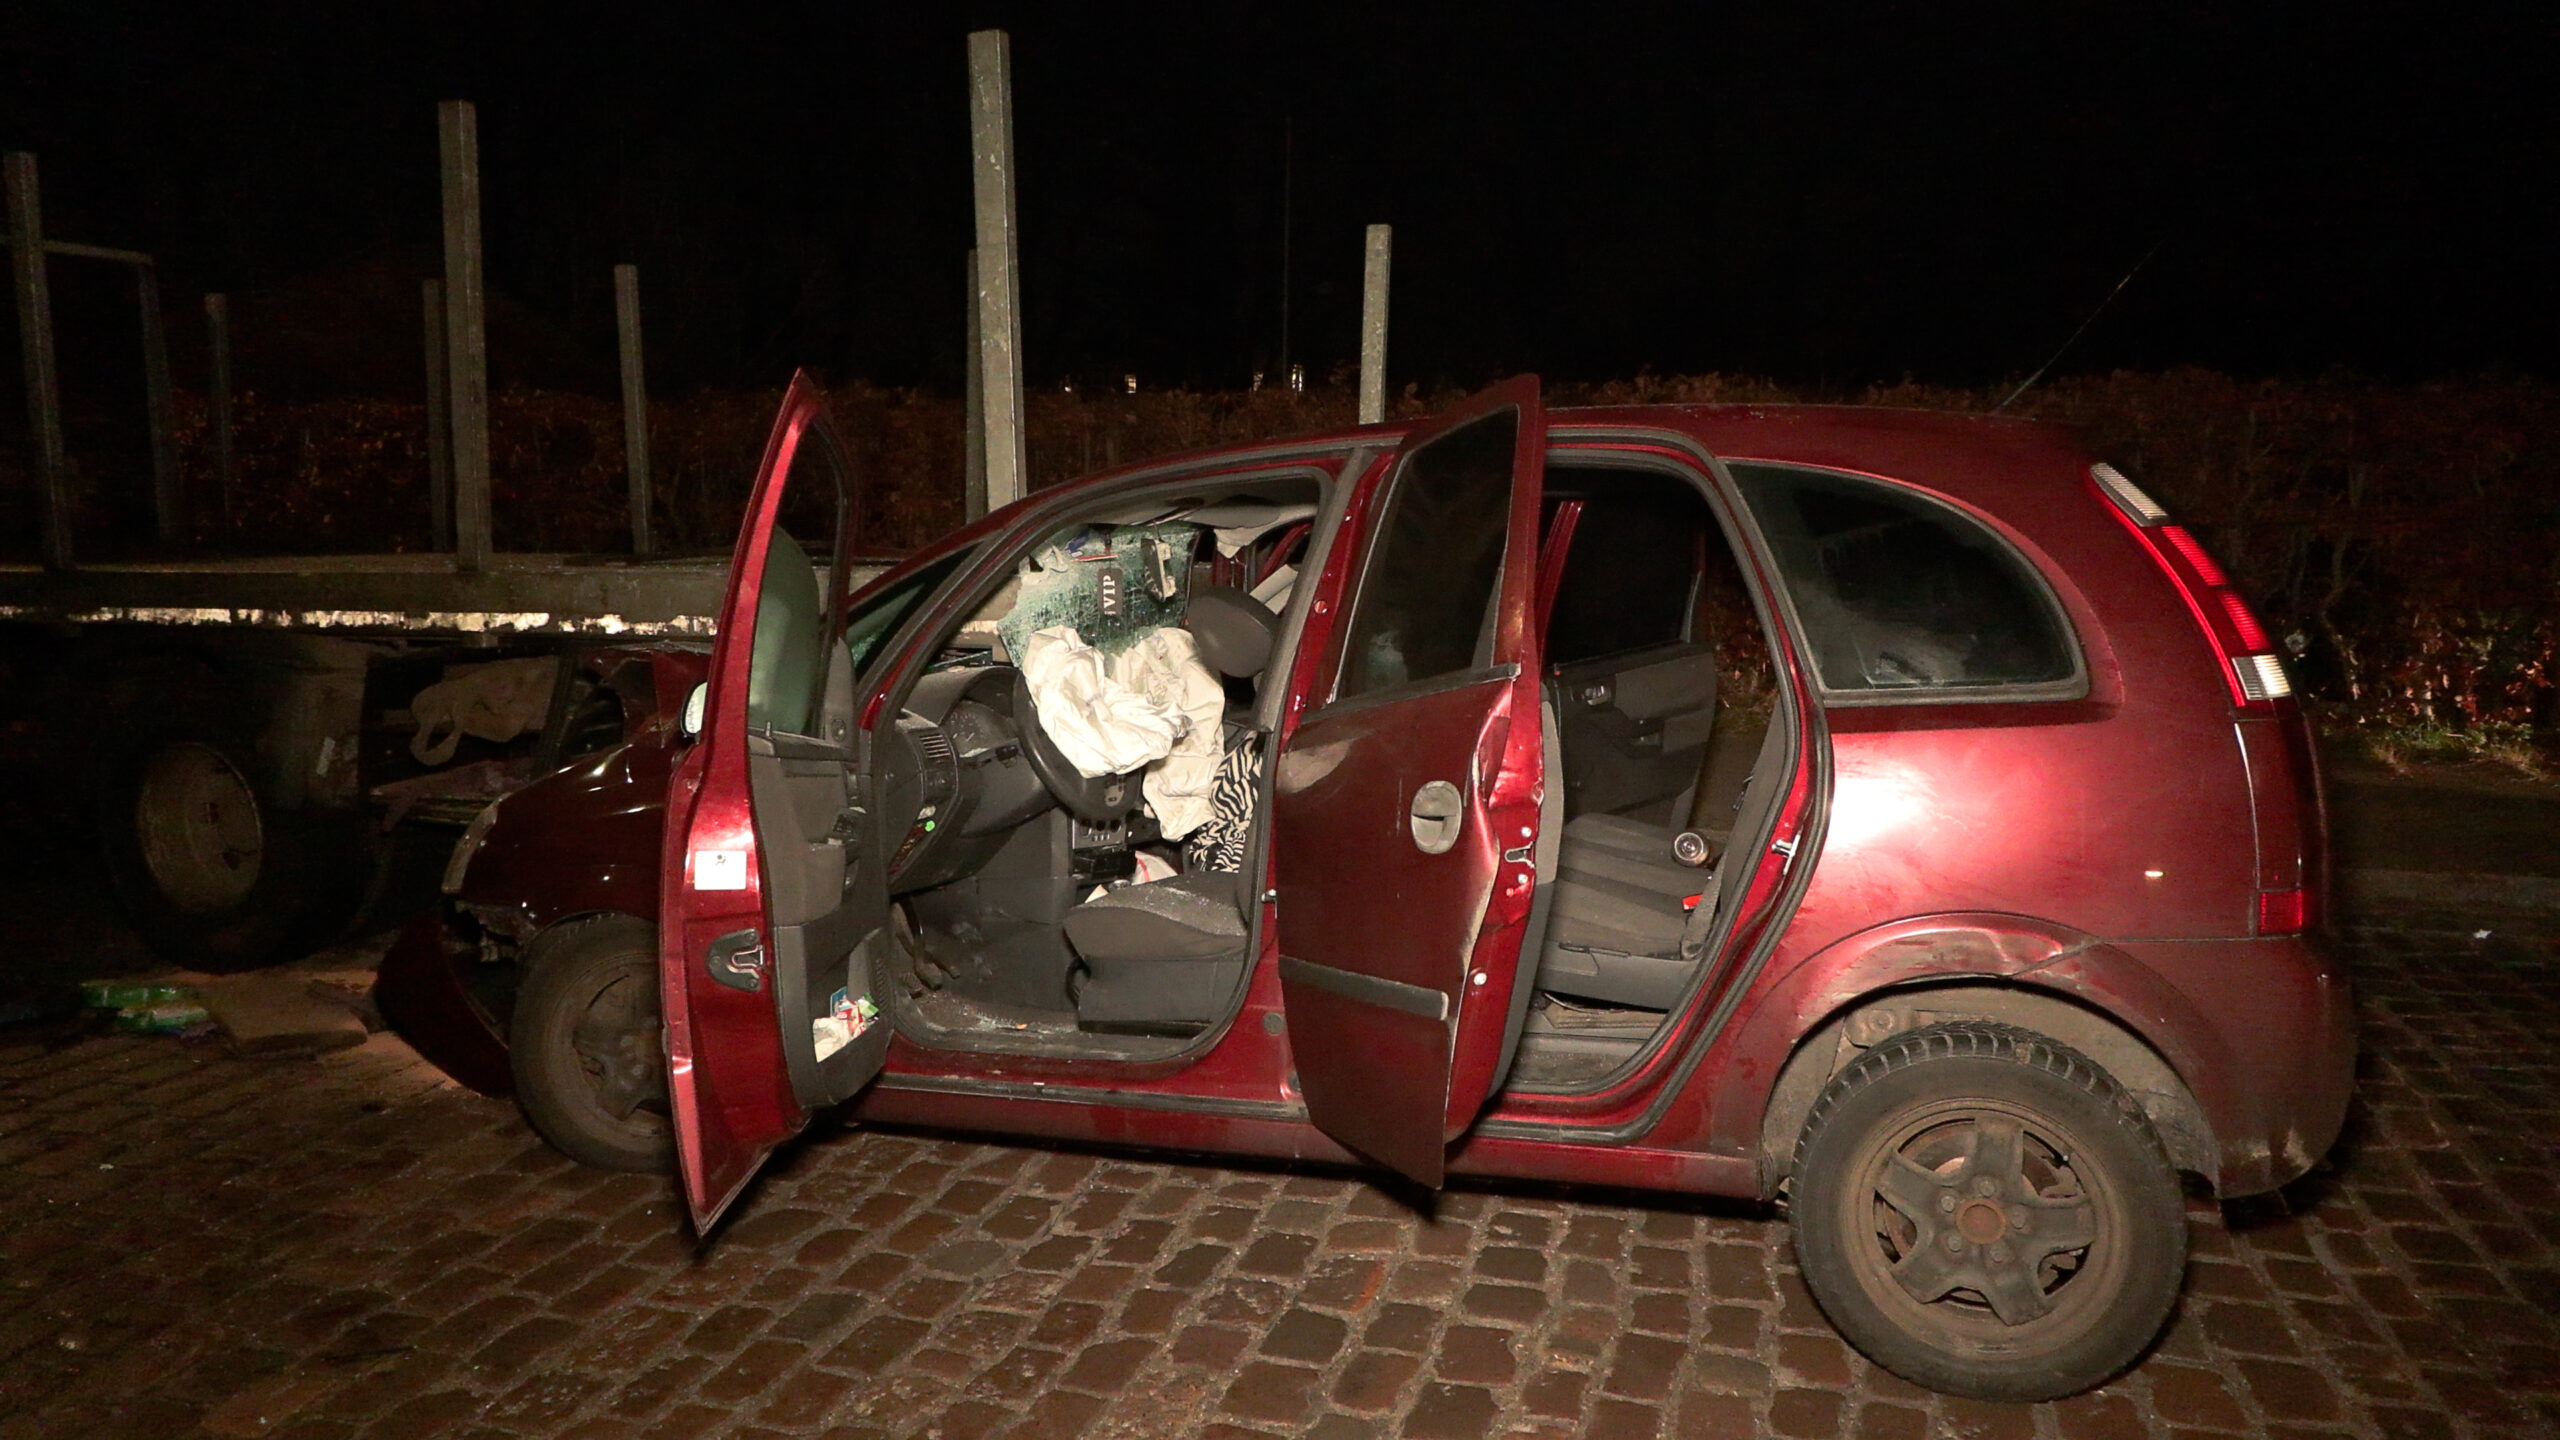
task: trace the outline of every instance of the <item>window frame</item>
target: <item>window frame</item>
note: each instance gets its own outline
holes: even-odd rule
[[[767,715],[765,725],[748,724],[749,733],[816,738],[823,726],[829,672],[849,616],[852,591],[848,556],[836,553],[850,550],[853,499],[860,483],[851,452],[836,432],[824,408],[815,412],[800,432],[791,461],[782,474],[783,494],[769,525],[764,566],[757,578],[759,604],[771,579],[774,554],[770,536],[786,535],[809,563],[819,587],[815,678],[806,729],[782,727]],[[824,470],[832,486],[831,530],[823,560],[794,534],[782,513],[802,491],[801,465],[812,458]],[[748,669],[750,706],[754,701],[755,653],[751,645]],[[758,632],[764,621],[759,611]]]
[[[1495,557],[1494,582],[1478,620],[1478,632],[1469,664],[1461,669],[1369,688],[1349,697],[1342,693],[1352,665],[1351,642],[1359,616],[1382,567],[1397,503],[1407,489],[1414,461],[1431,447],[1397,451],[1359,519],[1361,548],[1345,588],[1332,634],[1327,637],[1331,672],[1322,679],[1322,703],[1309,705],[1307,715],[1349,713],[1374,704],[1419,697],[1497,679],[1513,678],[1519,671],[1515,662],[1494,662],[1495,639],[1504,603],[1503,578],[1509,557],[1507,523],[1505,546]],[[1506,407],[1513,417],[1515,446],[1522,412],[1516,407]],[[1501,412],[1497,409],[1469,423],[1483,423]],[[1433,446],[1449,437],[1445,434],[1432,438]]]
[[[1739,473],[1733,479],[1739,509],[1771,557],[1774,597],[1801,647],[1810,680],[1825,709],[1907,705],[2022,704],[2086,699],[2092,691],[2087,645],[2051,578],[2006,526],[1988,513],[1904,480],[1845,467],[1765,457],[1720,457],[1729,470],[1786,470],[1873,486],[1924,511],[1935,509],[1993,541],[2027,577],[2031,593],[2056,626],[2073,668],[2068,676],[2044,681],[1849,689],[1834,689],[1824,676],[1815,632],[1799,608],[1785,550],[1771,535]]]

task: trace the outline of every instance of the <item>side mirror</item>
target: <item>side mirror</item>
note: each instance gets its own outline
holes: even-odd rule
[[[686,740],[698,738],[704,730],[707,720],[708,682],[698,682],[688,693],[679,718],[679,731]]]

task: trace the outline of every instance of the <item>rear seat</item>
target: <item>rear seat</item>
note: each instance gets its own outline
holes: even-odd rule
[[[1564,826],[1546,940],[1535,978],[1539,988],[1582,999],[1663,1010],[1677,1003],[1694,966],[1681,953],[1689,917],[1685,903],[1711,885],[1711,870],[1686,866],[1673,857],[1671,831],[1615,815],[1588,813]]]
[[[1712,867],[1690,868],[1672,856],[1673,830],[1596,812],[1570,820],[1563,828],[1547,931],[1536,974],[1537,988],[1577,999],[1664,1011],[1679,1003],[1695,976],[1711,929],[1728,860],[1721,855]],[[1773,723],[1765,730],[1729,832],[1705,831],[1723,849],[1727,840],[1752,846],[1787,787],[1782,780],[1790,751],[1788,727]],[[1694,914],[1684,913],[1690,896],[1704,896]]]

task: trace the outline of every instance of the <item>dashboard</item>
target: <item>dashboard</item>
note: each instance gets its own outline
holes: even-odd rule
[[[1012,713],[1015,671],[1010,666],[983,664],[938,670],[919,680],[878,755],[879,799],[888,834],[897,835],[886,870],[893,895],[931,888],[968,875],[983,866],[1014,830],[1057,805],[1024,755],[1019,726]]]

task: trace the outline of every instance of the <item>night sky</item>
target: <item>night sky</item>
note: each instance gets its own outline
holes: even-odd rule
[[[718,6],[346,3],[137,8],[18,0],[0,20],[0,146],[40,153],[54,235],[157,251],[173,309],[207,288],[253,295],[358,271],[407,283],[409,330],[384,335],[385,353],[414,356],[414,280],[437,269],[434,100],[479,103],[491,281],[590,376],[611,365],[611,264],[642,265],[654,384],[772,384],[803,362],[834,376],[957,387],[964,250],[971,243],[963,33],[993,23],[1013,32],[1028,376],[1228,387],[1280,362],[1284,170],[1292,175],[1290,355],[1320,376],[1354,358],[1361,226],[1397,226],[1394,380],[1466,384],[1525,368],[1568,379],[1714,368],[1845,387],[1900,376],[1977,383],[2032,370],[2146,253],[2154,257],[2063,363],[2064,371],[2198,363],[2249,374],[2360,373],[2394,379],[2560,369],[2560,263],[2549,5],[1762,5],[1467,7]]]

